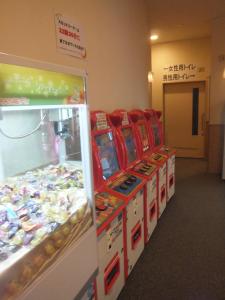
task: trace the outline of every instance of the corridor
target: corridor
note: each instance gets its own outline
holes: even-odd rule
[[[153,235],[128,279],[125,287],[120,294],[119,300],[133,299],[142,300],[225,300],[225,182],[217,175],[206,173],[206,163],[204,160],[192,159],[182,159],[180,158],[176,160],[176,191],[175,195],[168,204],[167,208],[163,214]]]

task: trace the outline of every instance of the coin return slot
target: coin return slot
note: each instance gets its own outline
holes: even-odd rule
[[[169,180],[169,187],[172,187],[174,182],[174,177],[172,175],[171,178]]]
[[[155,216],[156,212],[156,203],[153,203],[155,204],[151,207],[150,212],[150,221],[152,221]]]
[[[163,188],[161,192],[161,202],[163,202],[165,197],[165,188]]]
[[[132,230],[131,239],[132,249],[135,249],[137,245],[141,238],[142,234],[142,230],[140,222],[138,222],[134,228]]]
[[[109,294],[109,293],[111,289],[115,283],[120,273],[120,259],[118,255],[118,253],[116,253],[116,254],[107,267],[106,266],[104,278],[105,291],[105,295]]]

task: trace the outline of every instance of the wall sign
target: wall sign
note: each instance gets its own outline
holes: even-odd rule
[[[179,81],[194,80],[196,76],[197,70],[198,72],[196,64],[191,63],[189,64],[172,64],[163,68],[163,82]]]
[[[81,58],[85,58],[86,56],[86,49],[83,42],[83,38],[82,31],[79,25],[78,25],[72,21],[65,17],[59,14],[58,13],[55,17],[56,34],[57,46],[60,51],[66,54],[74,56]]]

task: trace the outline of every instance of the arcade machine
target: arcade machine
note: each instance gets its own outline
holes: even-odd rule
[[[65,300],[74,299],[84,289],[97,273],[97,253],[96,228],[94,214],[90,148],[88,110],[84,96],[85,86],[85,73],[67,67],[52,65],[1,54],[0,59],[0,276],[0,299],[18,299],[29,300],[48,299]]]
[[[123,220],[124,218],[124,252],[125,278],[127,277],[144,249],[144,218],[143,214],[144,210],[144,186],[146,182],[141,176],[133,174],[122,169],[123,164],[121,155],[118,151],[117,142],[114,129],[110,127],[110,122],[105,112],[100,111],[96,111],[91,113],[93,151],[94,173],[96,183],[103,179],[104,184],[100,190],[105,191],[111,195],[123,200],[125,206]],[[109,289],[111,284],[110,281],[116,271],[116,267],[109,277]]]
[[[145,234],[145,242],[147,243],[157,224],[157,195],[158,197],[157,185],[158,167],[155,165],[145,160],[141,160],[138,156],[137,147],[134,132],[134,128],[133,124],[128,116],[128,113],[124,110],[117,110],[112,113],[108,115],[110,119],[115,128],[120,153],[123,153],[124,159],[124,167],[131,172],[136,175],[137,174],[142,177],[146,179],[147,182],[146,185],[144,201],[144,212]]]
[[[167,177],[167,160],[166,156],[158,153],[154,152],[152,143],[149,138],[147,124],[143,111],[139,110],[131,110],[128,114],[132,121],[134,125],[135,132],[138,148],[139,154],[141,158],[150,162],[158,166],[158,218],[161,216],[166,207],[166,200],[167,191],[166,193]]]
[[[95,295],[97,300],[104,299],[109,299],[113,300],[117,298],[125,283],[124,262],[124,201],[116,196],[111,194],[104,189],[103,182],[104,184],[103,178],[98,178],[94,173],[95,193],[96,221],[97,227],[97,245],[99,264],[99,272],[96,281]],[[96,161],[93,159],[94,166],[94,170],[96,170]]]
[[[124,201],[116,196],[109,193],[104,187],[104,178],[94,174],[95,205],[96,209],[97,239],[97,246],[99,262],[99,272],[96,280],[95,293],[96,299],[110,299],[112,300],[117,298],[125,283],[124,262]],[[93,169],[98,170],[97,162],[93,153]],[[92,117],[91,119],[91,127],[92,131],[95,130],[96,124]],[[92,144],[94,144],[94,136],[92,133]],[[97,126],[99,129],[99,122]]]
[[[163,128],[161,120],[160,122],[161,113],[160,111],[156,111],[152,109],[146,109],[144,112],[147,121],[148,127],[149,136],[153,138],[152,139],[154,147],[154,152],[162,154],[166,156],[167,158],[167,201],[169,201],[174,194],[175,192],[175,150],[168,147],[164,145],[163,140]]]

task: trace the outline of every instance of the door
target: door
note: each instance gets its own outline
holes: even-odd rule
[[[204,157],[204,142],[205,120],[205,109],[206,103],[205,98],[205,82],[191,82],[189,83],[179,83],[165,84],[164,89],[164,106],[165,128],[165,139],[166,145],[170,146],[176,149],[177,152],[176,157],[187,157],[200,158]]]

